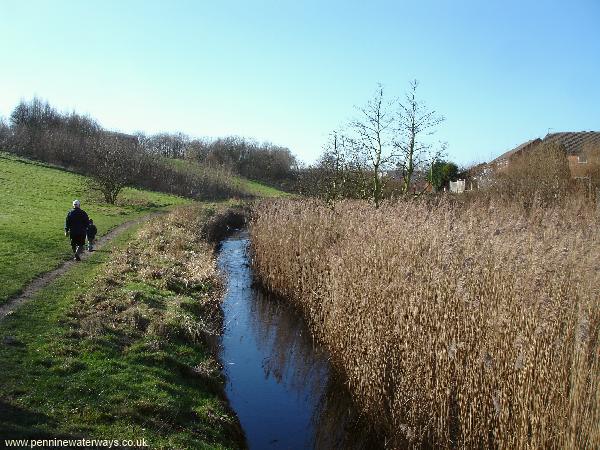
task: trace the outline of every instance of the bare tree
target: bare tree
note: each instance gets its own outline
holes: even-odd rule
[[[341,132],[335,131],[330,134],[329,139],[317,164],[317,168],[320,169],[321,187],[321,194],[327,202],[333,205],[341,198],[348,196],[348,185],[353,181],[351,175],[351,163],[349,160],[347,138]]]
[[[326,182],[325,191],[326,200],[330,203],[335,204],[342,194],[344,185],[346,181],[347,165],[343,142],[343,136],[336,131],[330,134],[329,141],[325,147],[325,151],[321,157],[318,164],[323,170]]]
[[[365,166],[369,173],[372,181],[372,186],[370,190],[370,199],[379,208],[385,183],[385,172],[390,168],[396,157],[394,153],[393,135],[395,119],[391,111],[391,103],[385,99],[383,86],[379,85],[372,99],[363,107],[357,108],[360,114],[358,118],[350,123],[350,128],[354,135],[349,138],[353,149],[353,158],[358,166]]]
[[[437,146],[425,141],[426,137],[435,134],[435,128],[446,119],[442,116],[437,114],[435,110],[429,110],[423,102],[417,98],[418,80],[410,82],[410,90],[406,93],[404,102],[399,102],[399,111],[397,119],[396,137],[393,142],[398,168],[402,176],[402,193],[408,193],[410,189],[412,178],[416,169],[426,169],[445,155],[446,143],[441,143]]]
[[[4,118],[0,116],[0,150],[5,150],[8,144],[10,133],[10,129],[8,125],[8,124]]]
[[[93,150],[93,166],[92,177],[90,187],[101,192],[106,202],[111,204],[115,203],[121,190],[135,178],[135,174],[138,168],[136,159],[136,141],[114,134],[105,133],[98,139],[97,144]]]

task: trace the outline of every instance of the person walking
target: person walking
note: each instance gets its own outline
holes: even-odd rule
[[[90,252],[94,251],[95,240],[97,232],[97,228],[94,224],[93,220],[90,217],[89,222],[89,224],[87,230],[88,247],[88,251]]]
[[[65,236],[70,236],[71,245],[74,255],[75,260],[80,261],[80,255],[84,249],[87,230],[89,223],[89,218],[86,212],[80,208],[80,200],[73,200],[73,207],[67,214],[65,222]]]

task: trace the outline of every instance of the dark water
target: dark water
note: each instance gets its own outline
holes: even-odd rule
[[[379,447],[371,432],[362,424],[343,385],[336,383],[330,369],[326,353],[315,345],[302,319],[295,310],[282,301],[272,298],[259,288],[253,287],[253,277],[247,253],[248,237],[247,232],[240,232],[223,242],[219,256],[219,267],[227,279],[227,292],[223,305],[225,325],[220,354],[226,377],[226,393],[231,406],[238,416],[251,449],[364,448]]]

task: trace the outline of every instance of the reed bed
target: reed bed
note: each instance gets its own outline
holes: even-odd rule
[[[600,257],[599,214],[591,205],[575,200],[562,206],[524,208],[518,205],[491,201],[458,205],[444,200],[437,202],[402,202],[375,208],[358,201],[341,202],[333,209],[318,201],[280,201],[265,202],[258,207],[251,225],[253,262],[257,275],[268,288],[294,302],[304,312],[313,333],[329,350],[333,363],[343,374],[358,407],[384,433],[387,447],[534,448],[600,448]]]

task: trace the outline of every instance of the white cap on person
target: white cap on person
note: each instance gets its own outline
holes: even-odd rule
[[[73,203],[73,207],[75,208],[79,208],[80,206],[80,201],[78,200],[74,200]]]

